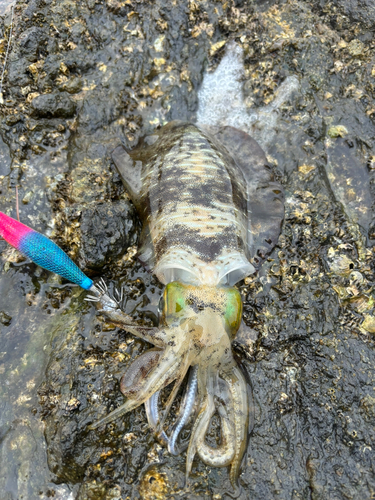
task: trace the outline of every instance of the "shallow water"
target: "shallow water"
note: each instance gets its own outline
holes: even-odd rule
[[[11,10],[11,7],[15,5],[15,0],[1,0],[0,3],[0,15],[4,15],[5,14]]]
[[[224,121],[245,126],[264,146],[269,161],[286,188],[286,218],[279,245],[258,274],[240,285],[245,300],[244,317],[249,329],[239,335],[234,347],[249,372],[254,393],[254,427],[240,478],[245,498],[318,499],[371,498],[375,491],[373,439],[375,412],[373,289],[373,181],[374,93],[373,89],[374,45],[370,30],[326,6],[319,9],[304,1],[275,6],[272,2],[230,5],[192,2],[139,4],[109,1],[103,2],[32,2],[20,5],[4,91],[5,105],[1,107],[0,184],[0,210],[15,216],[15,184],[19,185],[21,221],[53,237],[88,274],[124,285],[127,313],[150,324],[156,323],[161,286],[133,258],[139,230],[138,222],[111,162],[110,153],[120,141],[131,148],[141,135],[172,119]],[[203,498],[226,499],[229,486],[227,469],[210,469],[196,459],[188,490],[183,490],[185,456],[171,457],[150,433],[142,407],[97,434],[87,432],[87,425],[123,402],[118,382],[129,363],[148,346],[97,318],[94,308],[83,301],[84,292],[37,268],[0,242],[1,261],[0,292],[1,465],[0,499],[33,498]],[[227,44],[234,39],[238,48],[236,57],[224,56]],[[214,71],[222,60],[219,70],[228,76],[215,89]],[[207,105],[210,112],[202,119],[202,93],[208,90]],[[340,125],[348,131],[342,138],[330,130]],[[51,94],[52,101],[38,99],[38,95]],[[214,425],[209,439],[217,439]]]

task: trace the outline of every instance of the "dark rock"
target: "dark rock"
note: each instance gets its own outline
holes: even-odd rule
[[[349,17],[351,21],[357,22],[361,23],[363,28],[368,29],[375,29],[375,4],[373,0],[334,0],[332,4],[339,8],[341,12]],[[321,5],[332,3],[325,0]]]
[[[47,73],[48,77],[53,79],[57,77],[58,76],[60,72],[61,56],[55,53],[56,52],[54,48],[52,46],[52,54],[48,55],[44,63],[43,70]],[[52,42],[51,41],[51,46],[53,42],[56,46],[56,41]]]
[[[32,115],[42,118],[68,118],[73,116],[76,110],[76,103],[71,99],[67,93],[63,92],[55,92],[57,93],[46,94],[35,97],[31,104],[33,111]]]
[[[33,62],[37,61],[39,54],[40,50],[44,44],[46,40],[46,35],[42,29],[37,28],[33,27],[25,31],[21,36],[19,42],[19,46],[20,54],[25,57],[28,61]]]
[[[100,96],[96,93],[92,93],[94,94],[86,98],[80,111],[78,121],[80,130],[84,130],[86,133],[90,133],[112,122],[120,114],[116,102],[108,102],[100,99]]]
[[[66,54],[66,59],[65,57],[64,62],[71,72],[77,72],[81,73],[89,70],[96,66],[96,62],[94,58],[87,57],[87,54],[83,51],[81,46],[78,45],[76,49]]]
[[[49,54],[55,54],[57,53],[59,48],[57,39],[53,38],[51,38],[48,40],[48,44],[47,49]]]
[[[1,137],[0,138],[0,176],[3,175],[8,175],[10,171],[11,159],[8,146],[5,144]]]
[[[375,4],[373,0],[337,0],[337,5],[342,8],[347,15],[354,21],[360,22],[365,28],[370,29],[375,29]]]
[[[79,93],[82,89],[83,83],[82,79],[78,78],[71,78],[71,79],[64,83],[61,87],[61,89],[66,91],[71,94]]]
[[[26,72],[28,64],[27,60],[23,58],[17,59],[9,62],[8,77],[8,81],[10,85],[23,87],[31,83],[31,78]]]
[[[75,24],[74,24],[71,30],[71,37],[73,42],[74,40],[74,43],[79,43],[80,40],[82,35],[86,30],[85,26],[82,23],[78,22]]]
[[[31,19],[35,13],[36,15],[38,11],[42,7],[42,3],[44,3],[40,0],[34,0],[30,2],[25,9],[24,14],[23,12],[23,17],[27,19]]]
[[[92,270],[98,270],[118,259],[126,250],[130,246],[134,245],[136,238],[136,221],[137,219],[134,208],[130,203],[124,200],[119,200],[121,201],[102,204],[87,209],[82,212],[81,223],[81,239],[80,260],[80,267]]]

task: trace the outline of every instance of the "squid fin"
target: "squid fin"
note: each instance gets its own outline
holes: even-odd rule
[[[215,135],[219,142],[223,144],[242,171],[247,185],[248,197],[248,249],[251,262],[257,270],[273,249],[278,239],[284,217],[284,194],[282,186],[275,180],[271,169],[268,165],[266,156],[259,144],[248,134],[235,128],[227,126],[220,129]]]

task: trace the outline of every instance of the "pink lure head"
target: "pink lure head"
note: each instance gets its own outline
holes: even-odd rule
[[[0,213],[0,236],[4,238],[10,245],[20,250],[20,243],[23,237],[28,234],[35,231],[30,228],[14,219],[1,212]]]

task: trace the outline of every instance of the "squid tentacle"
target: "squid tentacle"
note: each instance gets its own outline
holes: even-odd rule
[[[205,441],[205,435],[200,435],[198,443],[198,454],[204,463],[210,466],[217,467],[223,467],[229,465],[232,461],[235,455],[235,436],[234,425],[230,418],[229,418],[227,410],[231,411],[233,407],[233,403],[227,383],[220,379],[219,380],[219,398],[217,398],[217,411],[220,417],[221,439],[220,447],[214,448],[208,445]]]
[[[215,412],[214,395],[214,387],[217,374],[213,374],[211,371],[208,373],[207,369],[203,369],[200,365],[198,375],[198,394],[203,400],[200,411],[194,424],[191,434],[191,436],[187,452],[186,467],[186,480],[187,480],[192,468],[192,463],[197,452],[198,444],[202,435],[204,437],[211,419]]]
[[[149,375],[149,376],[140,382],[140,389],[137,395],[136,399],[129,399],[123,404],[105,417],[94,423],[89,426],[90,431],[99,427],[99,426],[107,424],[134,409],[146,401],[155,392],[159,390],[174,380],[181,364],[181,361],[174,351],[167,349],[162,356],[157,366]]]
[[[147,419],[150,426],[156,433],[159,422],[159,412],[158,405],[159,401],[160,391],[156,391],[148,400],[144,401]],[[158,436],[165,445],[169,448],[169,440],[164,430],[157,434]]]
[[[128,332],[158,347],[163,348],[165,347],[170,336],[170,332],[169,329],[160,329],[156,327],[146,327],[146,326],[137,324],[131,317],[118,308],[114,310],[99,309],[99,312],[106,316],[111,322]]]
[[[159,438],[166,444],[168,449],[171,454],[176,455],[180,454],[182,450],[177,445],[177,441],[179,434],[188,421],[196,403],[195,398],[197,390],[197,373],[198,367],[196,365],[190,369],[188,382],[184,397],[181,405],[179,418],[173,427],[171,435],[169,438],[163,429],[158,433]],[[158,428],[162,428],[163,422],[159,422],[159,411],[158,407],[160,391],[156,391],[145,403],[146,413],[150,427],[156,432]],[[185,377],[186,372],[184,371],[181,380]],[[177,379],[174,389],[179,381]],[[168,404],[165,413],[166,414],[168,410]]]
[[[187,481],[191,471],[193,461],[196,453],[197,453],[198,443],[200,436],[206,434],[207,428],[212,417],[215,412],[215,408],[214,401],[212,395],[207,394],[203,402],[201,410],[199,413],[192,430],[191,436],[187,452],[186,465],[186,481]]]
[[[177,440],[179,435],[181,431],[188,421],[191,414],[194,408],[197,390],[197,380],[198,366],[196,365],[190,368],[189,376],[186,390],[184,398],[182,403],[181,410],[179,417],[172,429],[171,435],[169,439],[168,448],[169,452],[174,455],[178,455],[181,451],[177,445]]]
[[[159,349],[149,349],[144,353],[133,361],[132,363],[121,379],[120,388],[121,392],[127,397],[131,399],[139,392],[141,382],[156,365],[157,364],[162,353]],[[150,427],[156,432],[159,420],[158,403],[160,391],[157,391],[144,403],[147,417]],[[158,436],[165,445],[168,445],[168,438],[163,430]]]
[[[239,367],[235,365],[230,372],[222,372],[221,375],[226,382],[228,383],[233,400],[233,416],[235,435],[235,453],[232,461],[230,473],[230,480],[234,488],[238,489],[237,480],[242,458],[247,446],[247,437],[249,414],[248,405],[249,407],[247,385],[244,377]]]
[[[182,360],[180,369],[173,388],[171,392],[167,401],[165,409],[163,413],[163,416],[159,424],[159,428],[163,428],[167,416],[168,416],[171,406],[174,401],[178,391],[185,377],[190,365],[191,357],[187,353]],[[187,352],[189,353],[189,348]]]
[[[121,393],[132,400],[140,390],[142,381],[152,369],[154,369],[159,360],[163,352],[158,349],[149,349],[134,360],[121,378],[120,387]]]
[[[202,461],[207,465],[214,467],[222,467],[230,465],[235,455],[235,445],[234,441],[235,433],[227,414],[221,405],[218,409],[220,417],[222,438],[220,447],[214,448],[208,445],[205,441],[205,436],[200,436],[198,442],[198,449],[197,447],[198,454]]]

